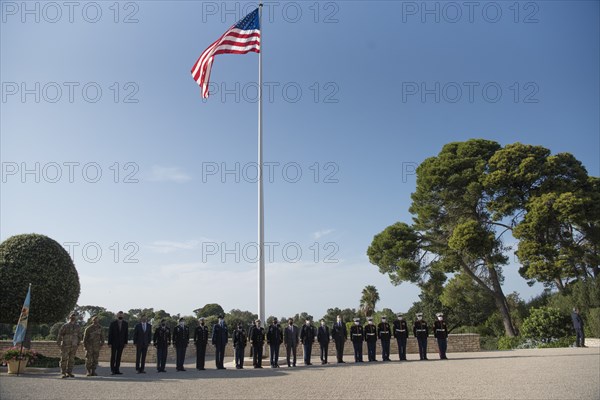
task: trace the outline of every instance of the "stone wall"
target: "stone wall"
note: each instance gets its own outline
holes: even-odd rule
[[[480,343],[478,334],[458,334],[449,336],[447,353],[464,352],[475,352],[480,351]],[[39,353],[49,357],[60,357],[60,348],[55,342],[49,341],[32,341],[32,349]],[[122,358],[122,362],[135,362],[135,346],[131,343],[125,347]],[[409,337],[407,344],[407,353],[411,354],[418,353],[417,343],[415,337]],[[101,350],[99,359],[102,361],[110,361],[110,348],[105,344]],[[428,353],[437,354],[437,343],[435,338],[429,336],[428,341]],[[150,346],[148,350],[147,359],[148,364],[156,361],[156,354],[154,346]],[[390,349],[392,358],[397,358],[398,353],[396,340],[392,338]],[[353,355],[353,347],[351,342],[347,340],[344,350],[344,354],[349,355]],[[313,344],[312,357],[318,357],[320,351],[318,342]],[[233,349],[231,340],[226,348],[225,356],[233,357]],[[214,348],[210,343],[207,347],[206,354],[208,358],[214,357]],[[0,351],[13,345],[11,341],[0,341]],[[331,341],[328,351],[330,356],[335,357],[335,344]],[[81,358],[85,358],[85,352],[82,345],[80,345],[77,352],[77,357]],[[169,348],[168,360],[173,361],[175,357],[175,352],[173,348]],[[195,348],[192,343],[188,349],[188,357],[195,353]],[[298,357],[302,359],[303,353],[303,345],[298,345]],[[379,360],[381,357],[381,348],[379,340],[377,346],[377,352]],[[280,350],[280,357],[285,355],[285,348],[282,346]],[[366,344],[363,344],[363,351],[365,355],[367,351]],[[245,350],[249,355],[249,345]]]

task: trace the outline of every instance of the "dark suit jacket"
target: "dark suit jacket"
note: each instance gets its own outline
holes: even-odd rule
[[[109,326],[108,339],[108,345],[119,347],[123,347],[127,344],[128,340],[128,323],[124,319],[121,323],[121,328],[119,331],[118,320],[114,320]]]
[[[329,328],[325,325],[326,326],[319,326],[317,335],[317,339],[320,344],[326,344],[330,342]]]
[[[580,315],[572,311],[571,316],[574,328],[575,330],[579,329],[583,330],[584,326],[584,324],[583,320]]]
[[[223,346],[223,347],[227,344],[228,340],[228,330],[227,326],[224,322],[222,328],[219,323],[217,323],[213,325],[212,340],[212,344],[216,346]]]
[[[289,325],[283,329],[284,333],[284,344],[287,346],[295,347],[298,345],[299,339],[299,332],[298,328],[294,325],[292,325],[292,329],[290,332],[290,328]]]
[[[337,322],[335,322],[332,327],[331,334],[332,338],[336,341],[345,341],[347,338],[347,330],[346,325],[343,321],[339,327]]]
[[[146,323],[146,329],[145,333],[141,322],[134,327],[133,340],[133,344],[139,345],[143,347],[147,347],[151,343],[152,337],[152,327],[150,323]]]

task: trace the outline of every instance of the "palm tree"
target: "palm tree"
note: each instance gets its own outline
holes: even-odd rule
[[[380,300],[379,294],[375,286],[371,285],[368,285],[363,289],[359,307],[366,317],[370,316],[374,313],[376,303]]]

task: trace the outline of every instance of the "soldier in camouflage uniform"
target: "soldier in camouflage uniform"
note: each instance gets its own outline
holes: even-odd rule
[[[61,347],[61,358],[60,363],[62,378],[75,377],[72,373],[75,355],[81,339],[81,335],[80,328],[76,321],[77,317],[76,313],[71,313],[69,322],[63,325],[60,329],[57,340],[57,344]]]
[[[86,376],[97,376],[96,371],[100,349],[104,342],[103,330],[99,323],[97,315],[92,318],[92,325],[88,326],[85,330],[83,338],[83,344],[86,351],[86,368],[87,372]]]

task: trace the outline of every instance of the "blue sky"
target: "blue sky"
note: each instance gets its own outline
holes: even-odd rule
[[[257,105],[255,101],[258,54],[217,56],[212,71],[213,94],[204,102],[189,72],[200,53],[252,7],[248,2],[153,1],[117,2],[76,2],[72,9],[59,3],[1,1],[1,149],[2,173],[0,241],[19,233],[37,232],[51,236],[71,251],[83,285],[79,304],[103,305],[111,310],[150,307],[187,315],[203,304],[217,302],[227,309],[257,310],[257,278],[254,247],[257,231],[256,156]],[[266,315],[288,316],[304,310],[318,318],[330,307],[357,307],[362,288],[372,283],[381,293],[380,309],[407,310],[420,292],[414,285],[392,286],[367,259],[366,250],[374,235],[396,221],[410,222],[410,195],[415,187],[414,167],[449,142],[481,137],[507,144],[518,141],[576,155],[592,175],[600,176],[599,75],[599,2],[592,1],[478,2],[466,7],[463,2],[334,1],[330,2],[267,2],[263,27],[264,80],[272,90],[264,105],[264,159],[272,164],[272,181],[265,185],[266,241],[272,243],[273,257],[267,264]],[[529,288],[513,265],[505,267],[505,292],[518,291],[526,299],[541,292],[541,284]]]

